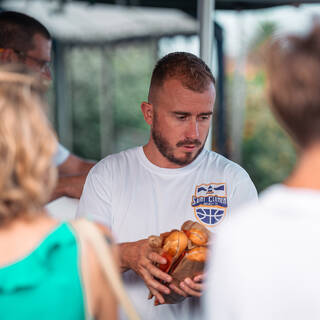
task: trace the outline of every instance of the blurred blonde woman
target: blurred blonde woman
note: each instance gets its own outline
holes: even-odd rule
[[[18,319],[57,319],[61,320],[84,319],[90,316],[96,319],[116,319],[116,301],[103,275],[96,256],[91,247],[87,244],[85,260],[80,254],[77,238],[71,226],[67,223],[60,223],[47,216],[43,206],[49,199],[56,182],[56,170],[52,164],[52,157],[56,149],[56,139],[43,111],[43,102],[41,98],[41,88],[35,79],[28,75],[0,69],[0,245],[0,316],[1,320]]]

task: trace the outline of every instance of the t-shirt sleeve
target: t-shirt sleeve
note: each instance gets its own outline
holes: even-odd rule
[[[241,206],[249,203],[250,202],[258,201],[258,196],[257,191],[252,181],[247,173],[243,170],[240,176],[235,183],[233,188],[231,197],[232,201],[229,208],[233,211],[233,210],[237,209]]]
[[[53,161],[54,165],[58,167],[59,166],[66,161],[66,160],[69,156],[70,155],[70,151],[68,150],[63,146],[59,143],[57,146],[57,148],[56,152],[53,157]]]
[[[111,197],[112,179],[111,175],[108,170],[105,163],[100,162],[96,166],[92,168],[87,177],[83,190],[79,203],[76,214],[76,218],[82,217],[86,217],[90,220],[100,223],[111,228],[112,217],[111,204]]]

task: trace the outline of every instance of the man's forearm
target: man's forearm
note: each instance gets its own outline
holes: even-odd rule
[[[73,176],[65,176],[59,177],[57,185],[53,192],[53,193],[50,200],[51,201],[63,196],[66,196],[79,199],[81,196],[83,188],[86,178],[86,173],[85,175]]]
[[[71,176],[86,175],[90,170],[96,163],[96,162],[89,160],[85,160],[78,157],[74,155],[70,154],[66,161],[64,162],[60,165],[58,167],[59,176]]]

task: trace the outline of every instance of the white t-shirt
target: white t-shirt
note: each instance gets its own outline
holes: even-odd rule
[[[319,248],[320,240],[320,192],[304,189],[289,188],[282,185],[276,185],[266,190],[261,196],[259,203],[241,208],[238,216],[227,226],[221,228],[217,235],[215,244],[212,248],[212,257],[209,270],[208,292],[205,297],[206,319],[233,320],[282,320],[286,319],[295,320],[301,319],[316,320],[320,319],[320,252]]]
[[[257,199],[257,192],[247,173],[239,166],[214,152],[203,150],[199,156],[190,164],[184,167],[176,169],[160,168],[150,162],[145,155],[142,147],[138,147],[113,155],[109,156],[99,162],[90,172],[86,181],[77,212],[77,216],[85,216],[110,227],[118,243],[135,241],[176,228],[180,228],[183,222],[190,219],[202,223],[212,231],[216,230],[220,225],[229,219],[233,209],[238,207],[242,203]],[[145,319],[163,319],[167,320],[176,319],[200,319],[200,310],[196,307],[199,299],[188,298],[183,303],[175,305],[153,306],[153,301],[147,300],[148,290],[143,281],[133,271],[129,270],[123,274],[126,288],[140,315]]]

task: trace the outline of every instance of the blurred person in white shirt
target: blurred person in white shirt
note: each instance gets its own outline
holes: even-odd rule
[[[318,249],[320,241],[320,71],[320,26],[315,24],[309,34],[302,36],[291,35],[274,40],[271,44],[267,56],[268,91],[273,111],[298,148],[298,158],[295,168],[291,174],[283,183],[272,186],[262,193],[259,203],[248,205],[239,210],[239,215],[228,225],[222,227],[212,248],[211,262],[208,271],[209,276],[208,289],[205,300],[206,318],[221,320],[247,320],[320,319],[320,253]]]

